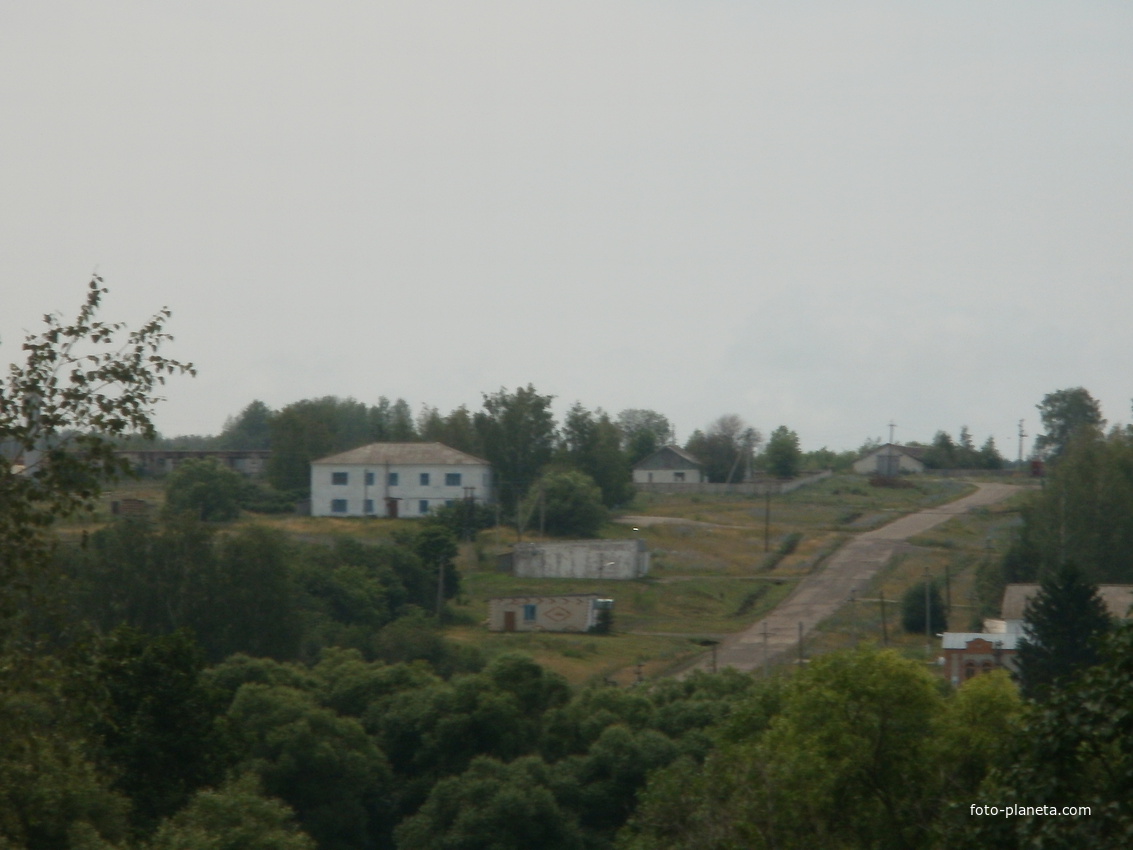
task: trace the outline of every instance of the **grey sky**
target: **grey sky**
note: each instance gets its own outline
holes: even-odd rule
[[[404,397],[414,406],[479,407],[482,393],[529,383],[566,405],[655,408],[672,418],[681,437],[732,411],[766,432],[783,423],[799,432],[804,448],[852,448],[896,420],[898,440],[924,440],[967,423],[979,442],[991,433],[1013,458],[1019,418],[1037,433],[1036,402],[1055,388],[1086,385],[1112,422],[1130,419],[1133,289],[1133,6],[1125,2],[772,3],[758,2],[195,2],[3,3],[0,14],[0,362],[18,358],[20,335],[49,310],[74,311],[96,266],[111,290],[105,316],[137,323],[164,304],[173,309],[171,355],[198,363],[200,377],[173,381],[157,419],[164,434],[211,433],[256,397],[275,407],[309,396]]]

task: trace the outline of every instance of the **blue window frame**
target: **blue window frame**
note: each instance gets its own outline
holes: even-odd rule
[[[371,471],[366,471],[364,475],[364,484],[367,486],[373,486],[375,483],[375,473]]]
[[[523,618],[524,622],[533,622],[536,620],[537,604],[525,604],[523,607]]]
[[[331,501],[331,511],[334,513],[346,513],[348,509],[348,503],[346,499],[335,499]]]
[[[374,514],[374,500],[370,499],[364,499],[364,513],[369,514]]]
[[[388,486],[394,487],[399,485],[399,472],[388,472],[387,482]]]
[[[343,471],[341,472],[332,472],[331,481],[332,485],[348,485],[348,472]]]
[[[445,473],[445,486],[461,486],[462,480],[461,473]]]
[[[420,473],[420,477],[419,482],[421,486],[430,486],[430,473],[424,472]]]
[[[419,500],[419,513],[423,515],[428,513],[429,509],[429,500]]]

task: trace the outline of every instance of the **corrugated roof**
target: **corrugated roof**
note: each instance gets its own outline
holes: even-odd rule
[[[488,461],[457,450],[437,442],[424,442],[384,443],[374,443],[313,461],[312,464],[343,465],[474,465],[487,465]]]
[[[1001,615],[1004,620],[1023,620],[1026,603],[1037,594],[1040,588],[1040,584],[1010,584],[1005,587],[1002,605]],[[1133,585],[1122,584],[1098,585],[1098,593],[1111,616],[1120,619],[1129,619],[1130,609],[1133,605]]]

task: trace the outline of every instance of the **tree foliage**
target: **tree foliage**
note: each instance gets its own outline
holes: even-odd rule
[[[926,634],[926,628],[933,634],[947,630],[948,624],[944,601],[937,582],[930,579],[927,588],[927,610],[926,606],[926,583],[922,581],[908,588],[902,598],[901,606],[902,624],[905,631],[911,633]],[[928,613],[928,618],[926,623],[926,609]]]
[[[1133,583],[1133,433],[1115,430],[1103,438],[1088,432],[1081,433],[1063,449],[1059,462],[1052,467],[1041,490],[1036,492],[1023,507],[1023,523],[1002,567],[1004,581],[1036,581],[1071,558],[1091,583]]]
[[[1037,405],[1045,432],[1038,436],[1035,443],[1035,450],[1041,456],[1058,459],[1068,447],[1073,439],[1081,434],[1100,434],[1106,423],[1102,416],[1099,403],[1082,386],[1054,391],[1044,396],[1043,401]]]
[[[117,441],[130,435],[155,437],[151,417],[159,389],[170,375],[194,372],[193,365],[164,357],[159,351],[171,338],[163,329],[171,312],[163,308],[137,331],[128,331],[122,323],[106,323],[96,318],[106,290],[96,275],[89,284],[86,300],[74,319],[66,322],[54,313],[44,316],[45,330],[24,338],[24,365],[11,364],[0,386],[0,455],[9,461],[22,460],[23,470],[14,471],[10,462],[0,462],[0,586],[7,590],[0,597],[0,622],[13,614],[13,592],[29,588],[29,570],[42,568],[52,542],[45,532],[57,519],[91,507],[104,481],[129,472],[127,462],[115,454]]]
[[[577,402],[569,411],[560,430],[559,460],[563,464],[571,466],[590,477],[600,487],[603,503],[609,508],[629,502],[633,494],[629,457],[621,449],[622,433],[618,427],[601,408],[593,413]]]
[[[189,512],[203,521],[227,521],[239,517],[241,497],[245,481],[239,473],[211,459],[187,459],[179,464],[165,479],[166,509],[174,513]]]
[[[238,415],[227,420],[217,440],[217,447],[221,449],[234,450],[265,450],[271,448],[271,424],[275,414],[263,401],[255,400],[243,409]]]
[[[670,444],[674,439],[673,428],[667,417],[656,411],[645,409],[626,409],[619,413],[616,421],[622,436],[622,448],[626,453],[630,467],[665,445]]]
[[[766,446],[764,454],[764,460],[768,473],[780,479],[787,479],[795,477],[798,473],[802,462],[802,455],[797,434],[784,426],[780,426],[772,432]]]
[[[609,514],[603,504],[601,490],[589,476],[577,471],[566,470],[549,472],[540,479],[538,484],[532,491],[522,509],[523,514],[533,524],[540,515],[545,520],[545,529],[548,533],[561,536],[590,538],[597,537],[602,524]]]
[[[1019,646],[1017,656],[1019,680],[1024,694],[1033,699],[1045,699],[1054,687],[1065,683],[1099,662],[1101,655],[1101,641],[1110,629],[1110,617],[1096,589],[1071,562],[1067,562],[1045,576],[1035,597],[1028,602],[1024,615],[1026,634]]]
[[[497,392],[483,397],[483,410],[474,414],[474,422],[487,460],[492,464],[498,498],[517,507],[542,470],[552,459],[554,448],[555,424],[551,408],[552,396],[539,395],[531,384],[511,392],[502,388]]]
[[[698,430],[691,435],[685,447],[688,452],[701,461],[709,481],[715,483],[729,483],[743,480],[749,472],[753,453],[762,440],[760,433],[748,425],[736,414],[726,414],[714,421],[705,432]]]

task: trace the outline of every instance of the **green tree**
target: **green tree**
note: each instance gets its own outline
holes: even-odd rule
[[[537,487],[533,489],[522,509],[525,517],[543,516],[546,530],[553,535],[580,537],[597,537],[602,524],[609,514],[603,504],[601,490],[590,477],[580,472],[567,470],[547,473],[541,478]]]
[[[1032,699],[1045,700],[1053,688],[1068,681],[1100,661],[1102,640],[1110,628],[1110,618],[1097,590],[1072,563],[1066,562],[1059,569],[1046,575],[1036,596],[1028,602],[1024,614],[1026,633],[1018,648],[1017,657],[1019,681],[1024,695]]]
[[[55,850],[59,848],[99,848],[124,847],[129,830],[129,799],[111,787],[109,775],[96,764],[89,726],[93,691],[88,675],[76,675],[76,666],[85,669],[88,665],[66,665],[51,656],[8,657],[0,670],[0,847],[24,850]]]
[[[162,824],[148,845],[148,850],[316,850],[315,841],[297,827],[293,811],[283,802],[265,796],[255,775],[249,773],[228,781],[219,788],[199,790],[183,809]]]
[[[539,395],[531,384],[509,393],[503,388],[491,395],[484,394],[483,410],[475,414],[474,423],[487,459],[492,463],[498,498],[517,507],[541,471],[553,459],[555,427],[551,406],[554,397]]]
[[[130,332],[120,323],[105,323],[96,317],[106,290],[96,275],[89,284],[86,300],[74,320],[65,323],[54,313],[44,317],[45,330],[26,336],[22,348],[26,354],[23,365],[12,364],[0,385],[0,455],[11,461],[21,460],[23,469],[16,472],[11,462],[0,462],[0,589],[0,634],[10,623],[20,601],[36,583],[31,577],[44,572],[54,540],[47,530],[59,519],[92,507],[104,481],[130,472],[126,461],[114,453],[120,440],[134,434],[151,440],[156,435],[151,419],[158,391],[168,376],[181,373],[195,374],[192,365],[161,356],[161,346],[172,338],[163,329],[170,312],[164,308],[138,330]]]
[[[1058,463],[1053,465],[1042,489],[1033,494],[1023,508],[1023,525],[1009,555],[1012,581],[1034,581],[1072,557],[1089,580],[1096,583],[1133,581],[1133,434],[1115,430],[1103,439],[1083,432],[1064,449]]]
[[[1037,453],[1052,459],[1059,459],[1074,437],[1081,433],[1099,435],[1107,422],[1102,416],[1099,403],[1082,386],[1048,393],[1038,407],[1045,432],[1037,437],[1035,447]]]
[[[962,835],[950,845],[961,848],[1030,848],[1125,847],[1133,833],[1133,711],[1133,630],[1125,625],[1110,634],[1103,649],[1101,662],[1070,682],[1063,680],[1050,689],[1045,702],[1023,713],[1017,734],[1010,737],[1009,751],[985,781],[971,802],[1000,806],[1054,807],[1057,812],[1069,805],[1089,807],[1091,813],[1079,816],[1021,813],[1013,817],[964,817]]]
[[[694,431],[684,449],[702,462],[709,481],[715,483],[729,483],[743,480],[750,467],[753,452],[762,440],[760,433],[746,424],[738,415],[728,414],[720,417],[708,427],[708,432]]]
[[[407,427],[411,435],[413,430],[412,418],[404,401],[399,400],[401,407],[390,408],[384,421],[374,410],[352,398],[345,399],[329,396],[324,398],[303,400],[285,406],[270,421],[271,458],[268,463],[268,476],[271,484],[279,490],[309,491],[311,461],[339,452],[346,451],[374,441],[394,439]],[[408,416],[408,427],[401,421]]]
[[[635,814],[616,844],[624,850],[710,850],[835,847],[914,848],[931,846],[940,789],[933,734],[944,703],[935,680],[923,667],[892,652],[863,649],[817,657],[785,686],[778,707],[769,712],[768,693],[758,693],[736,709],[734,721],[701,767],[686,756],[652,777]]]
[[[566,415],[560,434],[559,460],[564,464],[571,466],[592,478],[602,491],[603,504],[612,507],[627,502],[633,495],[630,464],[621,447],[622,436],[619,427],[612,422],[604,411],[590,412],[577,402]]]
[[[97,682],[107,701],[95,731],[102,742],[101,754],[116,776],[115,787],[131,798],[133,824],[147,834],[163,818],[176,812],[196,789],[221,781],[230,756],[229,745],[219,720],[224,710],[224,694],[202,680],[203,653],[189,634],[184,631],[152,638],[125,626],[108,637],[99,650],[95,666]]]
[[[418,813],[401,823],[396,832],[397,846],[403,850],[544,850],[583,850],[582,837],[573,819],[559,806],[550,790],[546,767],[537,757],[528,757],[506,764],[484,756],[473,762],[465,773],[441,780],[432,789],[427,800]]]
[[[205,521],[225,521],[237,518],[240,511],[240,501],[245,481],[239,473],[211,459],[188,459],[179,464],[167,477],[165,487],[167,510],[175,513],[188,512]]]
[[[242,410],[240,414],[227,420],[218,439],[218,447],[222,449],[235,450],[265,450],[271,448],[271,423],[274,413],[263,401],[255,400]]]
[[[249,683],[241,686],[227,714],[245,749],[243,767],[257,773],[267,794],[282,799],[293,808],[303,829],[313,837],[319,847],[328,850],[350,850],[377,845],[390,830],[389,811],[393,790],[388,761],[357,720],[341,716],[317,704],[312,695],[290,688]]]
[[[631,466],[654,452],[659,448],[673,442],[673,428],[667,417],[655,411],[646,409],[625,409],[618,414],[617,424],[623,438],[623,449],[627,454]]]
[[[907,632],[925,634],[927,625],[932,633],[946,631],[948,626],[944,601],[937,582],[933,580],[928,582],[927,604],[928,620],[926,624],[926,585],[923,581],[908,588],[902,598],[901,607],[903,628]]]
[[[795,477],[799,471],[802,459],[798,435],[784,426],[780,426],[773,431],[766,446],[764,459],[769,473],[780,479],[787,479]]]

